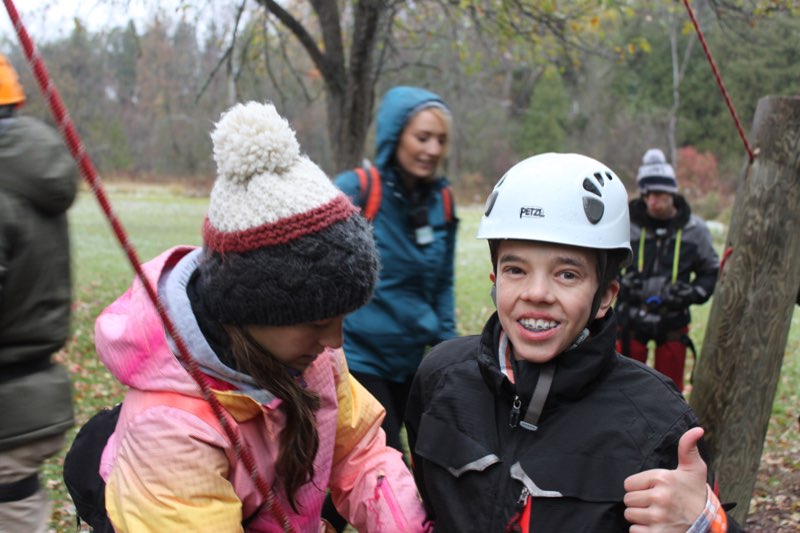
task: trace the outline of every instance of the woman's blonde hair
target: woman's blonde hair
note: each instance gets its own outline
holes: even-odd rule
[[[452,140],[451,136],[452,122],[452,116],[448,110],[440,106],[431,106],[420,109],[417,113],[424,111],[430,111],[445,127],[447,136],[447,140],[443,150],[442,157],[440,161],[444,161],[448,157]]]

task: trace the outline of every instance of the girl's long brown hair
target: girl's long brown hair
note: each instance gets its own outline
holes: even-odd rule
[[[298,489],[314,478],[314,461],[319,445],[315,414],[320,406],[320,399],[318,395],[299,384],[284,365],[258,343],[242,327],[224,326],[230,340],[230,354],[238,370],[252,377],[260,387],[268,390],[283,401],[282,406],[286,416],[286,425],[280,436],[280,448],[276,465],[276,480],[282,484],[293,511],[297,512],[295,497]]]

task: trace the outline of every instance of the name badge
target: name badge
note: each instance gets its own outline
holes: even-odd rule
[[[432,243],[434,240],[434,236],[433,229],[429,224],[424,226],[420,227],[415,230],[416,240],[417,245],[426,245]]]

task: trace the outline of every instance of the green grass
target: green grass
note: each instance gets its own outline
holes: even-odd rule
[[[93,197],[84,191],[70,211],[73,259],[74,303],[73,338],[57,357],[72,371],[78,427],[98,410],[121,400],[125,391],[109,374],[98,360],[93,346],[93,321],[101,310],[128,288],[134,273]],[[200,244],[200,230],[207,204],[206,199],[193,197],[176,187],[134,186],[110,185],[107,191],[115,212],[129,234],[129,239],[143,262],[167,248],[179,244]],[[477,334],[494,308],[489,295],[491,266],[486,242],[475,238],[482,208],[459,205],[460,222],[456,258],[456,298],[458,329],[461,334]],[[765,446],[765,453],[776,453],[800,441],[796,419],[800,396],[800,313],[794,312],[782,373]],[[57,533],[75,531],[75,513],[61,478],[63,452],[45,464],[44,478],[54,503],[52,526]],[[694,309],[693,338],[699,350],[701,346],[710,303]],[[77,427],[68,434],[68,443],[74,438]]]

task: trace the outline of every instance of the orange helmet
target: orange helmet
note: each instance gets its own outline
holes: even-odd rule
[[[25,95],[22,87],[19,82],[17,74],[13,67],[4,55],[0,54],[0,106],[15,104],[21,104],[25,102]]]

